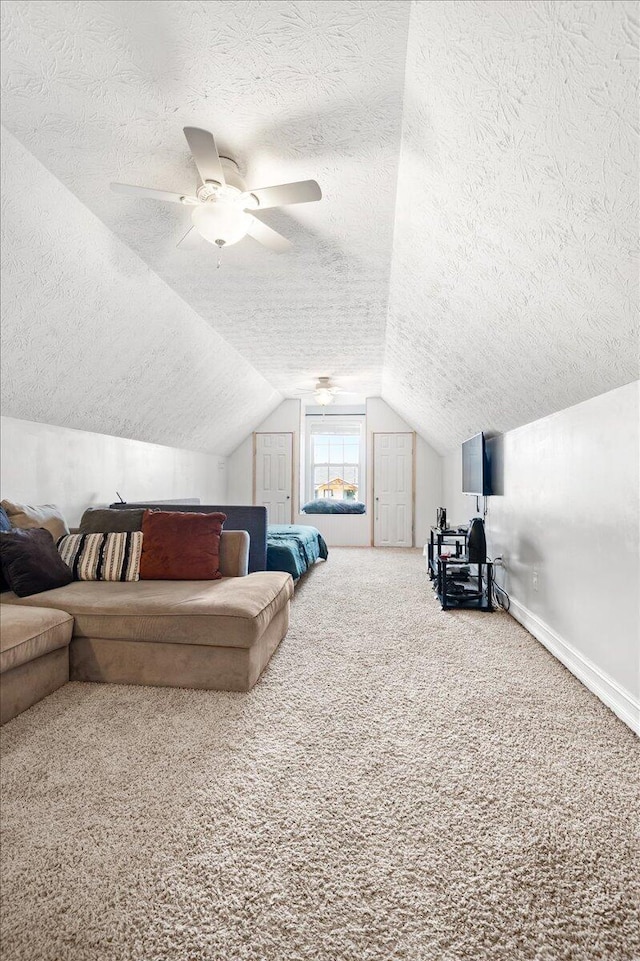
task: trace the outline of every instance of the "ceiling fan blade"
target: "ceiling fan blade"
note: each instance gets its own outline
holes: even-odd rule
[[[304,181],[261,188],[251,190],[246,192],[257,199],[259,204],[259,210],[277,206],[318,201],[322,198],[322,192],[317,182],[312,180]]]
[[[217,148],[212,134],[208,131],[193,127],[185,127],[183,130],[200,176],[203,182],[212,181],[225,185],[225,179]]]
[[[292,245],[290,241],[267,225],[256,217],[252,217],[252,223],[247,234],[252,237],[266,247],[277,253],[283,253],[290,249]]]
[[[110,187],[115,192],[168,202],[183,203],[198,203],[197,198],[191,197],[176,193],[133,185],[117,183],[111,183]]]

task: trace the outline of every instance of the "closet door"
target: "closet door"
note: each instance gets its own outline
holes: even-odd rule
[[[268,515],[268,523],[275,524],[292,523],[292,467],[293,435],[289,433],[254,433],[254,504],[267,507]]]
[[[413,547],[413,463],[414,437],[413,433],[394,433],[374,433],[374,475],[373,484],[374,506],[374,547]]]

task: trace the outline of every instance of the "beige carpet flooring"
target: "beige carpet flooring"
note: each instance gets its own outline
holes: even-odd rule
[[[2,961],[361,961],[499,959],[506,961],[624,961],[640,955],[637,866],[633,837],[640,819],[638,746],[633,734],[506,614],[441,613],[426,582],[423,559],[416,551],[332,550],[328,564],[317,566],[297,590],[291,631],[255,690],[248,695],[71,683],[5,727],[2,734]]]

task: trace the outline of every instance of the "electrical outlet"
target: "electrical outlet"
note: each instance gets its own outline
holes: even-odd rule
[[[538,591],[538,571],[534,569],[532,573],[532,583],[533,591],[536,592]]]

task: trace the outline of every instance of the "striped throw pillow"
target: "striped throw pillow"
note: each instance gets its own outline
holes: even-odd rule
[[[58,550],[62,558],[72,571],[74,580],[87,581],[139,581],[140,560],[142,552],[143,534],[140,530],[131,532],[115,533],[71,534],[59,539],[57,543]]]

